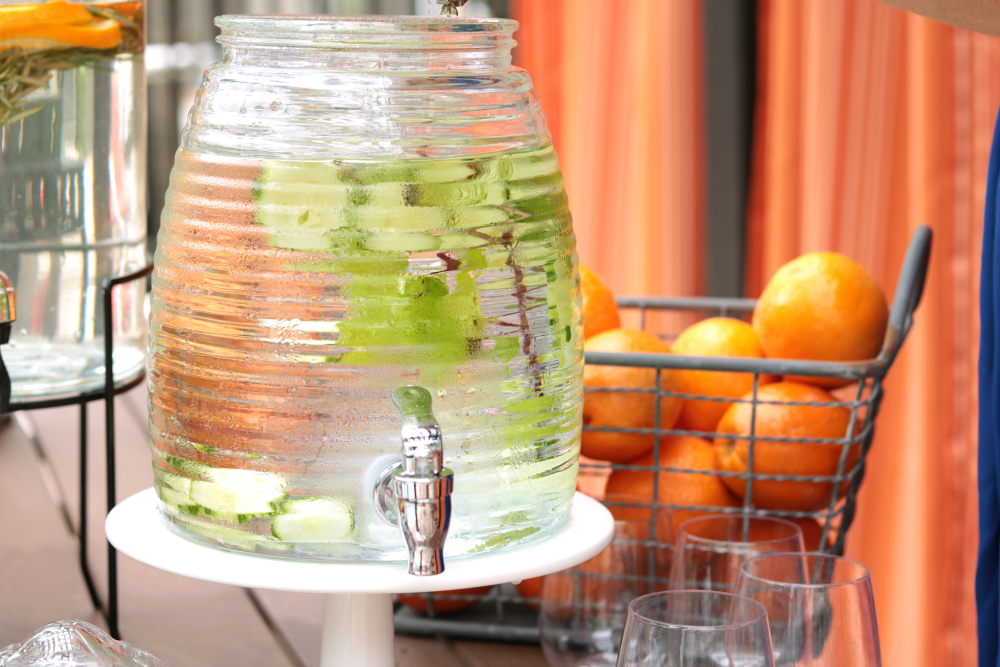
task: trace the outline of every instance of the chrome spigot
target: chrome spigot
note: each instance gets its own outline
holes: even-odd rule
[[[0,346],[9,342],[13,324],[16,319],[15,289],[6,274],[0,271]],[[1,353],[0,355],[0,414],[8,411],[11,394],[11,384],[9,374],[4,364]]]
[[[444,571],[443,547],[449,526],[451,513],[451,495],[453,488],[453,473],[443,466],[443,442],[440,428],[432,413],[430,393],[424,388],[410,385],[398,388],[393,394],[393,401],[403,415],[402,438],[402,466],[392,473],[392,486],[395,494],[398,523],[409,550],[409,573],[422,576],[439,574]]]

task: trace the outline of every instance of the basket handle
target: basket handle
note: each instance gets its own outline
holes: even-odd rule
[[[915,231],[911,239],[900,274],[890,312],[889,325],[884,346],[883,356],[891,358],[895,355],[912,326],[914,313],[921,300],[929,264],[932,241],[932,229],[926,225],[921,225]]]

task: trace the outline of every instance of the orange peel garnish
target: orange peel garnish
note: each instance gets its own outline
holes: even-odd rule
[[[0,7],[0,30],[20,24],[43,24],[84,25],[94,21],[94,16],[82,5],[68,2],[64,0],[51,0],[46,3],[38,5],[17,5]]]
[[[133,20],[140,14],[143,7],[143,1],[122,2],[121,0],[98,0],[97,2],[93,2],[91,6],[113,9]]]
[[[87,25],[72,25],[56,23],[17,23],[10,25],[4,24],[0,25],[0,48],[11,46],[23,46],[34,49],[34,44],[41,42],[54,42],[62,45],[98,49],[107,49],[116,47],[122,43],[122,34],[120,24],[116,21],[109,19],[94,20],[93,16]]]

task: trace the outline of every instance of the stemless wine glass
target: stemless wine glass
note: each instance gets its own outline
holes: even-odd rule
[[[790,521],[772,517],[749,517],[739,514],[714,514],[687,520],[679,528],[671,578],[671,589],[734,591],[741,563],[747,559],[764,553],[783,552],[803,552],[804,548],[801,528]]]
[[[611,544],[594,558],[575,568],[543,577],[540,586],[540,608],[539,623],[543,652],[552,667],[611,667],[615,665],[629,602],[639,596],[654,590],[655,581],[665,581],[668,572],[661,570],[656,548],[658,536],[672,535],[669,514],[661,514],[657,520],[644,518],[615,521],[615,536]]]
[[[639,565],[639,576],[644,580],[641,585],[639,595],[665,590],[669,589],[669,578],[671,574],[676,535],[671,508],[650,501],[648,497],[625,494],[605,494],[600,499],[607,507],[617,521],[624,522],[622,529],[630,532],[620,539],[634,538]]]
[[[861,563],[842,557],[819,554],[768,554],[749,559],[742,564],[737,585],[738,594],[755,599],[766,607],[770,623],[776,666],[829,667],[844,665],[855,667],[877,667],[881,665],[876,616],[869,569]]]
[[[630,603],[617,667],[774,667],[766,611],[760,603],[734,594],[705,591],[671,591],[643,596]]]

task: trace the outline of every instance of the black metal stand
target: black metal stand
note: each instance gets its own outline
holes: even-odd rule
[[[112,293],[116,286],[147,277],[152,273],[154,267],[150,264],[140,270],[129,274],[104,279],[101,286],[104,310],[105,354],[105,379],[104,388],[63,397],[29,401],[11,401],[5,410],[0,410],[0,414],[73,405],[80,405],[79,456],[79,519],[78,523],[79,563],[92,603],[106,618],[111,636],[117,639],[121,639],[118,622],[117,567],[117,551],[108,543],[108,593],[106,606],[102,604],[93,581],[87,557],[87,494],[88,484],[87,455],[88,450],[87,425],[87,403],[103,399],[105,403],[106,435],[107,513],[116,505],[114,396],[132,389],[142,383],[145,378],[145,369],[116,385],[113,370],[113,328]],[[4,405],[9,396],[9,384],[0,383],[0,392],[7,391],[6,395],[0,397],[0,406]],[[8,376],[0,354],[0,380]]]

